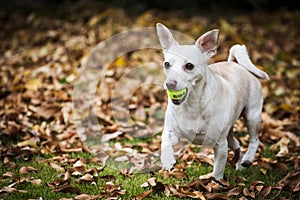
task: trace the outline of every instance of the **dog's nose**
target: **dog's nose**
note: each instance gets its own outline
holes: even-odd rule
[[[177,82],[176,80],[168,80],[167,82],[166,80],[166,85],[168,90],[174,90],[176,88]]]

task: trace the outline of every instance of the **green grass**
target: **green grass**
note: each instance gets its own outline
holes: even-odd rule
[[[122,195],[122,199],[131,199],[145,191],[149,190],[149,188],[141,188],[141,184],[147,181],[151,177],[156,177],[157,180],[167,185],[175,185],[173,184],[184,185],[195,180],[201,175],[208,173],[212,171],[212,166],[204,163],[195,163],[185,169],[188,178],[165,178],[157,172],[154,172],[142,174],[136,173],[130,178],[120,174],[117,169],[105,167],[103,171],[99,172],[98,176],[96,180],[97,185],[87,184],[79,184],[75,181],[76,177],[72,177],[71,181],[72,185],[80,188],[81,192],[85,194],[96,195],[104,191],[103,186],[105,185],[106,181],[98,177],[110,175],[116,176],[115,185],[122,184],[122,189],[126,190],[126,194]],[[1,175],[8,171],[10,171],[21,177],[31,177],[35,179],[41,179],[42,181],[41,185],[36,185],[29,183],[20,183],[15,185],[14,188],[27,190],[27,193],[14,193],[7,196],[1,196],[0,199],[36,199],[40,197],[53,200],[63,198],[74,198],[76,194],[63,193],[59,192],[54,192],[46,185],[58,179],[62,179],[62,174],[51,168],[48,163],[40,161],[51,157],[50,154],[42,157],[42,160],[40,156],[36,156],[30,161],[16,160],[12,161],[16,164],[13,169],[2,163],[0,163],[0,173]],[[234,178],[240,176],[246,178],[245,186],[250,187],[251,183],[257,180],[261,180],[267,185],[274,185],[286,175],[287,171],[269,169],[265,175],[260,172],[260,166],[252,166],[247,169],[248,170],[236,171],[233,166],[227,165],[225,171],[225,175],[232,185],[236,186],[240,183]],[[23,175],[18,173],[21,166],[30,166],[38,169],[38,172],[33,172]],[[156,193],[152,193],[149,199],[179,199],[175,197],[168,197],[162,192],[158,192]],[[90,158],[93,156],[87,153],[86,153],[70,153],[71,158]],[[0,188],[1,188],[10,184],[9,179],[0,179]],[[274,157],[273,152],[267,149],[261,154],[265,157]],[[86,168],[99,167],[94,163],[87,164]],[[277,195],[276,191],[272,191],[268,198]],[[282,194],[287,196],[289,195],[282,192]]]

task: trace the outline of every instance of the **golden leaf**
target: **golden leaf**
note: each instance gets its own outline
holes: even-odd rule
[[[40,79],[32,79],[28,80],[25,84],[25,87],[27,90],[36,91],[42,86],[42,83]]]

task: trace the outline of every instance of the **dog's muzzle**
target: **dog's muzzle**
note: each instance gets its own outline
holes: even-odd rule
[[[173,90],[167,90],[168,95],[172,101],[172,103],[176,105],[180,105],[185,99],[187,95],[188,91],[187,88],[183,88],[185,89],[175,91]]]

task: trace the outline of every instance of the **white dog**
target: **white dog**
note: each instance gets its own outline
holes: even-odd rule
[[[261,86],[259,79],[269,79],[268,75],[254,66],[249,58],[245,46],[235,45],[230,49],[229,57],[227,62],[221,62],[213,64],[209,64],[210,59],[216,52],[218,45],[218,30],[213,30],[204,34],[198,39],[194,45],[179,45],[174,39],[170,31],[162,24],[158,23],[156,27],[159,40],[163,49],[164,57],[164,70],[166,77],[164,86],[168,94],[168,104],[165,116],[165,122],[162,136],[161,151],[161,159],[163,167],[167,170],[171,170],[175,162],[173,146],[177,144],[180,138],[185,138],[196,144],[202,144],[202,147],[214,147],[214,160],[213,177],[218,180],[223,178],[224,170],[227,159],[228,147],[235,152],[234,160],[235,160],[237,170],[251,165],[254,159],[259,144],[258,133],[261,121],[261,114],[263,102]],[[246,154],[242,156],[239,143],[233,134],[233,125],[240,116],[244,117],[250,136],[249,146]]]

